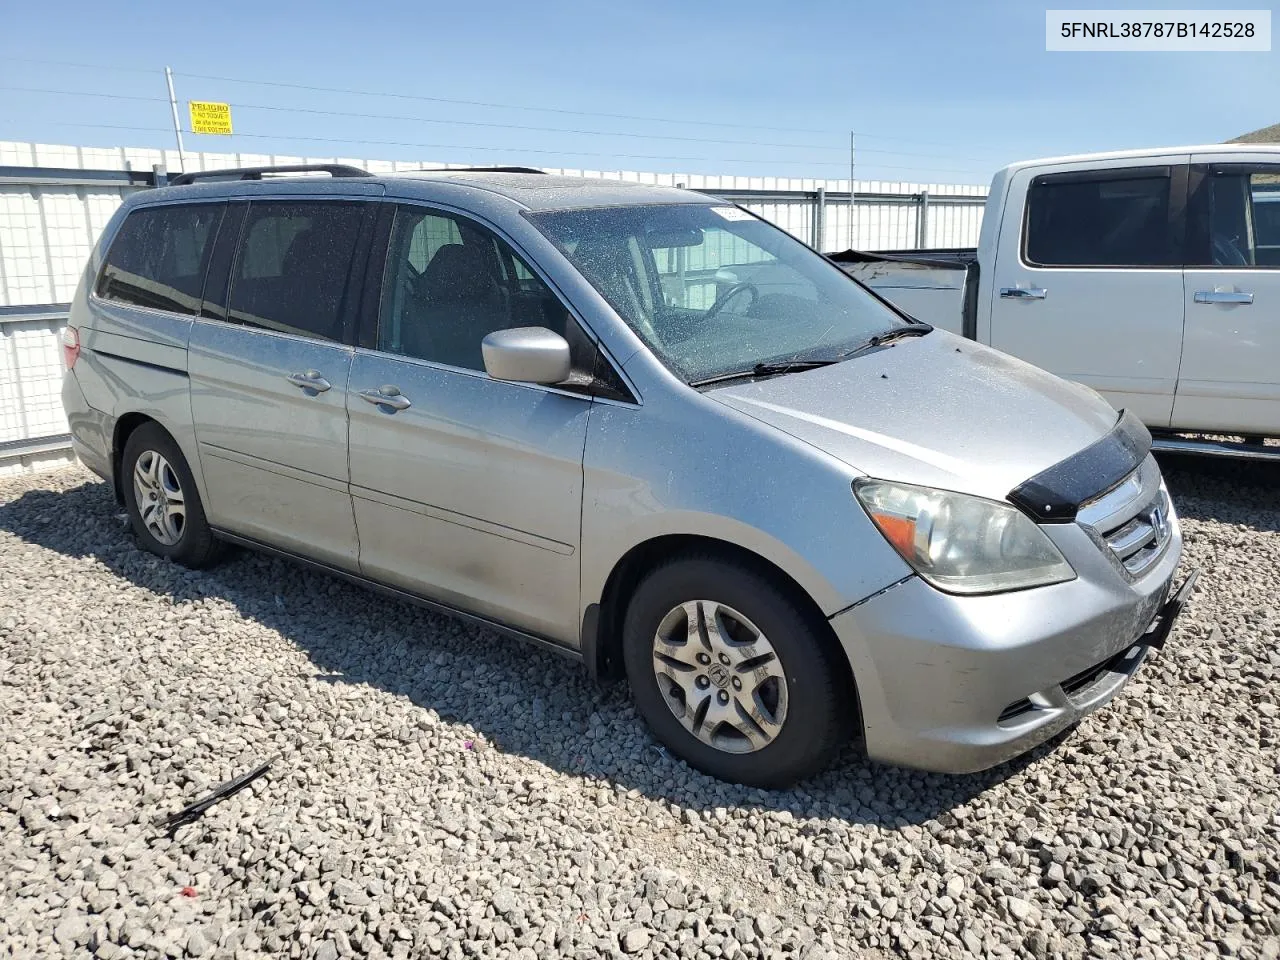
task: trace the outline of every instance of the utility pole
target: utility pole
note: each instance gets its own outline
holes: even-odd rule
[[[854,181],[855,171],[855,133],[850,130],[849,149],[849,248],[853,250],[855,243],[855,228],[856,194]]]
[[[185,173],[186,160],[178,109],[174,88],[172,68],[165,66],[165,74],[175,136],[182,169]]]

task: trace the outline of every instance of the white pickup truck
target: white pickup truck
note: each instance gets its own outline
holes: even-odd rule
[[[1280,457],[1280,448],[1262,440],[1280,437],[1280,146],[1218,145],[1060,157],[1012,164],[993,177],[977,250],[927,250],[874,254],[851,251],[830,255],[843,269],[912,316],[979,341],[1094,388],[1116,407],[1136,413],[1157,436],[1157,447],[1247,457]],[[1242,437],[1233,443],[1184,436],[1207,433]]]

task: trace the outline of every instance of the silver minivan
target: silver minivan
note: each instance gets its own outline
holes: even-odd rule
[[[114,486],[141,547],[194,568],[213,563],[227,543],[275,552],[579,658],[594,677],[625,677],[655,737],[695,767],[724,779],[773,788],[816,772],[852,737],[876,760],[956,773],[989,767],[1037,744],[1109,700],[1167,635],[1192,583],[1172,590],[1182,537],[1144,426],[1085,388],[902,315],[799,241],[738,206],[685,190],[512,170],[438,171],[377,177],[347,166],[301,170],[238,170],[177,177],[174,186],[132,194],[107,227],[84,274],[65,335],[65,403],[79,459]]]

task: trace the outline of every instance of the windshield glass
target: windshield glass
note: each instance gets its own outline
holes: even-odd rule
[[[530,220],[549,237],[667,366],[685,381],[696,382],[740,372],[750,374],[756,364],[832,358],[865,344],[869,337],[901,328],[905,322],[820,255],[776,227],[736,207],[691,204],[613,207],[529,214]]]

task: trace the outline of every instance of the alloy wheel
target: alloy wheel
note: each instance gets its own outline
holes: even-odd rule
[[[185,495],[178,477],[170,463],[159,453],[153,450],[144,450],[136,460],[133,475],[135,499],[143,524],[151,535],[164,546],[174,546],[182,539],[186,518]]]
[[[665,703],[687,731],[709,746],[728,753],[751,753],[770,745],[781,731],[787,715],[788,695],[786,676],[772,644],[749,619],[729,606],[710,600],[692,600],[670,610],[660,622],[653,643],[653,668]]]

